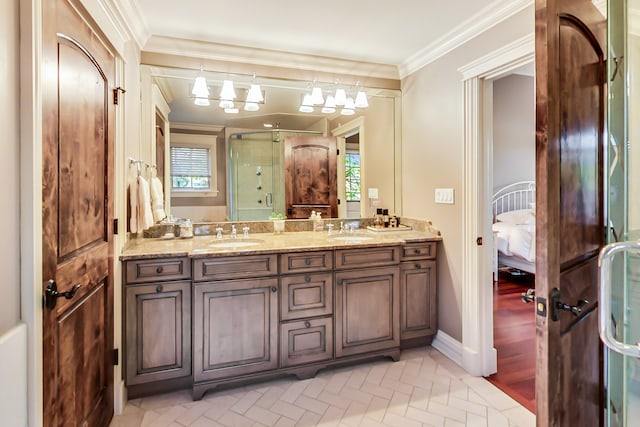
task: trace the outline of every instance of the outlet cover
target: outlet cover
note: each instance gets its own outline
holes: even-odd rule
[[[440,204],[454,204],[454,192],[453,188],[435,188],[435,203]]]

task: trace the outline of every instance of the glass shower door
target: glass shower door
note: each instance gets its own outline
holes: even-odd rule
[[[610,244],[603,249],[600,255],[600,335],[605,345],[606,425],[613,427],[624,427],[636,425],[640,416],[640,202],[640,82],[640,29],[635,21],[627,18],[640,13],[640,0],[628,0],[608,3],[608,58],[607,62],[608,90],[608,124],[607,147],[605,151],[605,175],[607,194],[607,237]]]

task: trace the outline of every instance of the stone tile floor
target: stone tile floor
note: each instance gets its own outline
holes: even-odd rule
[[[110,427],[137,427],[274,426],[350,426],[455,427],[459,426],[508,427],[514,426],[523,427],[535,426],[535,416],[522,406],[484,379],[472,376],[432,347],[402,351],[399,362],[385,359],[343,368],[320,371],[314,379],[300,380],[292,377],[225,390],[211,391],[200,401],[193,401],[188,390],[132,400],[128,402],[122,414],[114,417]]]

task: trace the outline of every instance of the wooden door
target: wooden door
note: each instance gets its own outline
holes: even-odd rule
[[[537,426],[593,426],[602,424],[603,379],[602,370],[602,350],[598,333],[597,254],[605,242],[603,214],[603,160],[605,104],[605,42],[606,20],[589,0],[537,0],[536,5],[536,141],[537,151],[536,322],[537,346],[536,392]],[[575,313],[557,308],[561,303],[576,307]]]
[[[398,266],[367,269],[339,271],[335,273],[336,290],[335,295],[336,342],[335,347],[337,357],[352,355],[398,347],[400,343],[399,308],[399,270]]]
[[[297,136],[295,137],[286,137],[284,141],[285,159],[285,200],[287,217],[291,219],[309,218],[311,211],[314,210],[321,213],[323,218],[332,217],[337,217],[337,150],[335,137],[309,136]]]
[[[88,15],[79,4],[61,0],[43,2],[43,128],[43,278],[42,292],[47,295],[43,315],[43,417],[45,426],[107,426],[113,414],[113,177],[113,140],[114,132],[113,89],[115,61],[112,53],[90,22]],[[68,297],[55,298],[52,293],[45,290],[54,283],[60,293],[69,292]]]

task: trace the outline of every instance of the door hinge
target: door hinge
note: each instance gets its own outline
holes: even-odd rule
[[[118,366],[119,364],[119,349],[117,348],[116,347],[113,351],[113,362],[114,366]]]
[[[336,150],[336,155],[339,155],[340,153],[339,149]]]
[[[341,200],[339,199],[337,199],[337,204],[340,205],[341,204]]]
[[[119,94],[122,93],[126,93],[126,90],[119,86],[113,89],[113,101],[114,105],[119,105]]]
[[[113,234],[116,235],[118,234],[118,230],[119,222],[117,218],[116,217],[113,221]]]
[[[483,238],[481,237],[477,237],[476,242],[477,245],[479,246],[483,245]]]

